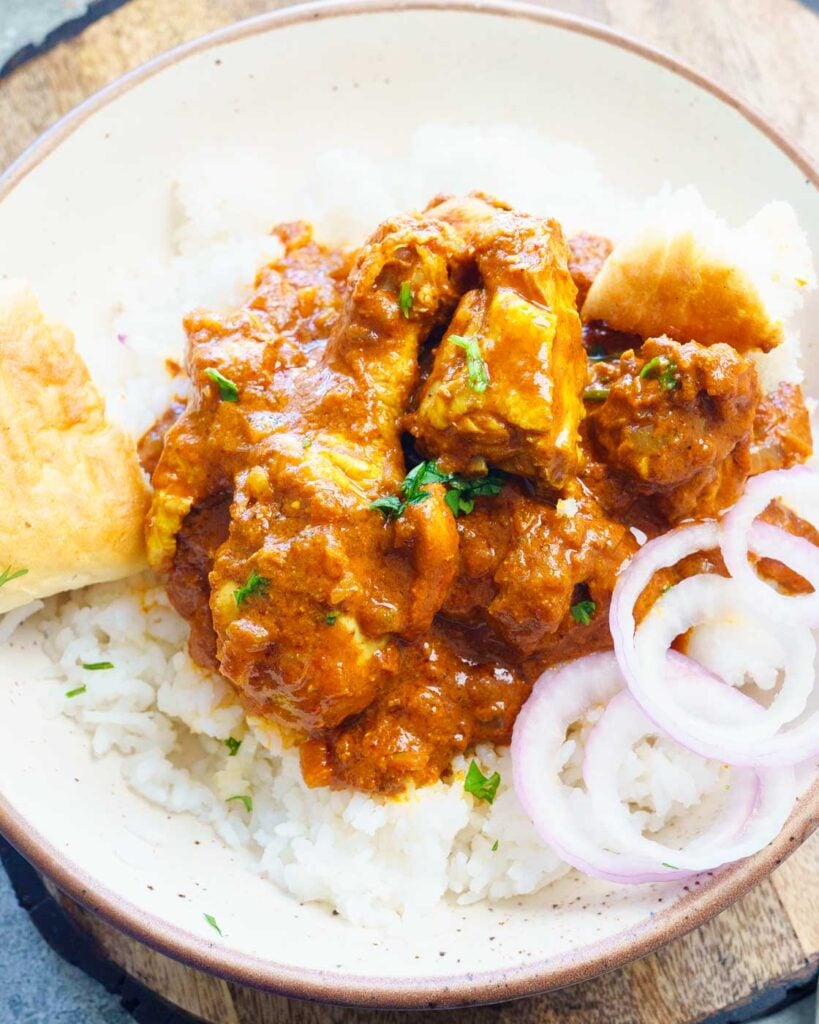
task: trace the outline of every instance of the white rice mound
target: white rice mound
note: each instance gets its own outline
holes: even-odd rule
[[[100,585],[13,611],[0,621],[0,644],[16,630],[43,648],[53,663],[49,685],[53,707],[87,733],[95,757],[120,759],[124,779],[133,790],[168,812],[192,814],[209,825],[227,846],[246,849],[260,873],[301,901],[318,901],[360,926],[398,927],[402,919],[423,917],[443,899],[463,904],[535,893],[570,870],[535,833],[512,791],[509,751],[480,747],[474,755],[486,776],[497,770],[502,779],[493,804],[475,800],[462,786],[470,758],[455,760],[452,779],[392,799],[305,787],[296,749],[284,749],[273,728],[247,722],[229,683],[194,666],[186,651],[187,626],[170,607],[163,586],[147,573],[129,581]],[[136,434],[145,429],[185,387],[184,375],[169,376],[163,361],[183,359],[182,315],[196,307],[234,306],[246,295],[257,268],[279,252],[279,243],[267,233],[273,222],[301,217],[315,222],[319,238],[337,242],[362,238],[387,214],[423,204],[438,191],[462,192],[480,186],[532,211],[559,217],[568,231],[585,228],[617,238],[636,215],[636,207],[611,191],[590,155],[580,148],[516,128],[477,129],[432,124],[410,139],[403,157],[384,161],[337,149],[318,161],[297,195],[277,190],[276,169],[241,161],[242,188],[237,190],[236,160],[195,168],[174,185],[175,225],[171,256],[116,282],[117,305],[110,318],[119,346],[77,339],[107,397],[110,414]],[[720,768],[662,739],[639,744],[619,768],[620,793],[650,833],[672,834],[695,818],[724,785]],[[566,739],[564,779],[575,782],[592,715]],[[112,670],[88,671],[82,663],[112,662]],[[242,741],[234,757],[224,741],[230,737]],[[252,811],[245,808],[240,796],[252,797]]]
[[[455,759],[453,778],[391,799],[349,791],[307,788],[301,775],[297,748],[284,749],[276,731],[260,722],[247,722],[228,682],[195,666],[186,651],[187,627],[170,606],[163,586],[148,573],[136,579],[96,586],[34,604],[0,625],[5,634],[20,627],[21,639],[36,642],[54,663],[49,685],[51,710],[65,714],[87,733],[95,757],[119,757],[124,779],[133,790],[168,812],[191,814],[209,825],[227,846],[247,849],[260,873],[301,901],[319,901],[360,926],[390,928],[429,913],[443,898],[462,904],[536,893],[570,869],[538,836],[514,796],[509,751],[480,746],[474,756],[486,776],[497,770],[502,779],[492,805],[464,791],[463,782],[471,757]],[[620,768],[621,792],[651,833],[683,820],[721,787],[720,768],[666,741],[640,743]],[[584,738],[594,714],[566,741],[566,779],[577,779]],[[112,662],[112,669],[89,671],[82,664]],[[242,742],[234,757],[224,741],[230,737]],[[252,811],[235,798],[251,796]]]

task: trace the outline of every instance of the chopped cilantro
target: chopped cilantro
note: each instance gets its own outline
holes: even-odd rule
[[[303,449],[308,449],[312,445],[313,441],[312,437],[308,435],[303,438],[302,445]]]
[[[462,513],[467,514],[473,510],[475,498],[481,496],[495,496],[503,489],[504,475],[495,470],[489,472],[486,476],[470,480],[457,474],[442,473],[434,461],[426,461],[419,464],[410,471],[401,485],[400,496],[393,495],[380,498],[370,504],[369,508],[381,511],[386,520],[401,517],[409,504],[418,504],[428,499],[429,492],[424,489],[428,484],[443,483],[446,487],[445,501],[455,517]]]
[[[253,808],[253,801],[251,795],[235,795],[227,798],[226,802],[229,803],[233,801],[241,801],[248,812],[252,812]]]
[[[655,356],[642,367],[639,374],[639,379],[656,379],[662,390],[669,391],[680,387],[680,380],[676,363],[664,356]]]
[[[499,845],[499,841],[496,839],[494,843],[491,848],[491,852],[496,852],[498,849]]]
[[[591,619],[596,611],[597,606],[595,602],[591,600],[583,600],[571,606],[570,613],[575,622],[586,626],[590,624]]]
[[[204,917],[207,923],[222,937],[223,934],[216,920],[212,915],[208,914],[204,914]]]
[[[464,783],[464,790],[479,799],[491,804],[494,800],[501,780],[500,773],[494,772],[489,778],[482,773],[475,760],[471,761]]]
[[[482,496],[497,496],[502,489],[504,481],[503,474],[496,470],[492,470],[484,477],[473,479],[466,479],[455,474],[451,475],[446,482],[448,489],[445,496],[445,500],[456,519],[461,513],[468,514],[474,510],[474,498]]]
[[[241,745],[242,741],[229,736],[227,739],[223,741],[225,746],[228,748],[230,757],[236,756]]]
[[[666,862],[662,862],[662,866],[666,867],[672,870],[678,870],[680,869],[676,866],[672,864]]]
[[[231,380],[214,368],[207,368],[204,372],[207,377],[217,385],[219,391],[220,399],[225,402],[236,403],[239,399],[239,393],[237,385]]]
[[[338,618],[341,613],[337,610],[333,610],[325,614],[325,622],[330,626],[334,625]]]
[[[102,662],[86,663],[82,664],[83,669],[91,671],[105,670],[109,670],[115,667],[113,663],[109,661],[100,661]]]
[[[429,494],[424,488],[429,484],[440,482],[444,482],[448,479],[448,475],[441,472],[434,461],[424,461],[415,466],[407,475],[401,485],[400,496],[386,496],[378,499],[370,504],[370,508],[380,511],[386,519],[399,518],[410,504],[417,504],[427,500]]]
[[[406,318],[408,318],[412,309],[413,303],[413,294],[409,282],[403,282],[400,287],[398,303],[401,314]]]
[[[28,573],[28,569],[24,568],[14,571],[10,565],[0,574],[0,586],[1,586]]]
[[[610,391],[610,387],[602,386],[590,385],[584,388],[582,395],[584,402],[591,403],[596,403],[603,402],[609,397]]]
[[[73,698],[82,694],[87,691],[87,686],[84,684],[66,692],[65,695],[66,698]]]
[[[590,362],[600,362],[615,361],[620,359],[623,353],[621,352],[608,352],[600,344],[587,351],[587,357]]]
[[[251,572],[245,584],[234,591],[234,597],[238,608],[249,598],[256,595],[261,596],[266,596],[270,585],[270,580],[262,576],[254,569]]]
[[[472,337],[463,337],[451,334],[448,340],[465,351],[467,365],[468,383],[470,388],[477,393],[483,393],[489,385],[489,375],[487,365],[483,359],[478,340]]]

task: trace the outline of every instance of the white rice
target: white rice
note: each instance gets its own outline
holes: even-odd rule
[[[188,813],[209,824],[224,843],[249,851],[259,873],[303,901],[319,901],[360,925],[390,928],[403,918],[424,916],[442,899],[464,903],[536,893],[570,869],[539,840],[513,794],[509,752],[482,747],[474,755],[486,775],[498,770],[502,779],[493,805],[473,799],[462,787],[469,760],[456,759],[453,778],[393,800],[356,793],[308,789],[302,780],[297,750],[283,748],[274,729],[247,722],[228,683],[195,667],[186,651],[187,627],[170,607],[162,586],[148,574],[138,579],[93,587],[9,613],[0,623],[0,643],[15,631],[41,646],[53,662],[50,690],[53,707],[87,733],[95,756],[119,759],[127,785],[151,802],[174,813]],[[278,243],[266,233],[275,220],[303,217],[317,224],[321,238],[360,239],[386,214],[422,204],[438,190],[463,191],[481,185],[532,211],[558,216],[569,229],[584,228],[616,236],[635,209],[607,189],[599,170],[585,151],[517,129],[482,130],[432,125],[411,139],[406,157],[382,164],[346,151],[330,152],[316,165],[299,203],[276,196],[270,168],[241,165],[242,190],[237,190],[234,164],[197,169],[174,189],[177,212],[173,257],[121,282],[113,326],[123,345],[99,370],[113,416],[138,433],[184,388],[184,378],[169,376],[163,360],[183,357],[182,314],[201,304],[218,308],[240,302],[258,266],[278,253]],[[722,788],[720,767],[662,740],[641,743],[619,768],[620,792],[651,833],[661,832],[686,818]],[[577,777],[588,720],[565,743],[566,778]],[[111,661],[113,669],[89,672],[82,664]],[[242,741],[235,757],[224,743],[229,736]],[[252,797],[252,812],[246,809],[237,796]]]
[[[535,893],[570,870],[536,834],[512,791],[509,752],[482,745],[474,755],[486,775],[498,771],[502,779],[493,804],[477,800],[463,789],[469,759],[455,759],[453,780],[412,791],[397,799],[306,787],[301,776],[298,751],[283,748],[276,731],[259,723],[247,723],[229,685],[217,675],[205,673],[193,664],[186,651],[187,627],[170,607],[164,589],[149,573],[135,580],[99,585],[52,599],[30,613],[16,636],[39,645],[54,663],[49,690],[52,711],[63,713],[87,733],[96,757],[118,757],[127,785],[153,803],[174,813],[190,813],[211,826],[225,844],[250,851],[258,871],[302,901],[320,901],[359,925],[394,927],[401,917],[423,917],[443,898],[463,903]],[[720,768],[666,742],[645,742],[620,766],[621,790],[651,833],[664,829],[719,788]],[[568,779],[575,777],[590,720],[565,745]],[[110,661],[114,669],[89,671],[82,665]],[[242,741],[234,757],[224,742],[229,736]],[[252,797],[252,812],[247,810],[236,796]]]

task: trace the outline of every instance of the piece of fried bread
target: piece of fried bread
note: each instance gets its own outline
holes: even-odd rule
[[[787,322],[801,307],[804,291],[816,283],[810,252],[792,208],[785,202],[770,202],[745,224],[732,229],[706,207],[697,189],[690,187],[662,194],[648,205],[645,220],[632,235],[617,244],[592,285],[581,311],[585,322],[604,320],[613,328],[648,338],[665,334],[680,342],[697,341],[705,345],[726,342],[740,352],[770,351],[787,339]]]
[[[85,364],[74,348],[73,335],[65,326],[47,321],[31,288],[19,281],[0,282],[0,478],[3,486],[0,525],[0,613],[51,594],[129,575],[145,567],[143,523],[148,501],[148,491],[132,439],[106,419],[104,402],[91,380]]]

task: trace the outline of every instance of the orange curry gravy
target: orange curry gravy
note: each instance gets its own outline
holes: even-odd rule
[[[582,328],[577,306],[578,286],[584,294],[612,247],[590,235],[565,242],[559,224],[519,213],[487,197],[438,198],[423,212],[387,220],[355,254],[326,248],[300,223],[277,228],[285,253],[260,271],[248,305],[229,314],[198,312],[186,318],[190,396],[143,438],[142,455],[153,476],[154,498],[146,530],[151,564],[167,574],[170,600],[189,623],[193,660],[229,678],[248,711],[279,723],[300,745],[307,783],[391,793],[441,778],[455,755],[482,741],[505,743],[535,678],[549,664],[611,646],[606,614],[617,571],[638,546],[631,526],[653,535],[685,519],[713,517],[736,500],[749,474],[803,460],[810,451],[810,431],[800,389],[787,385],[763,399],[752,363],[725,343],[711,346],[615,334],[599,323]],[[423,460],[425,474],[414,490],[404,477]]]

